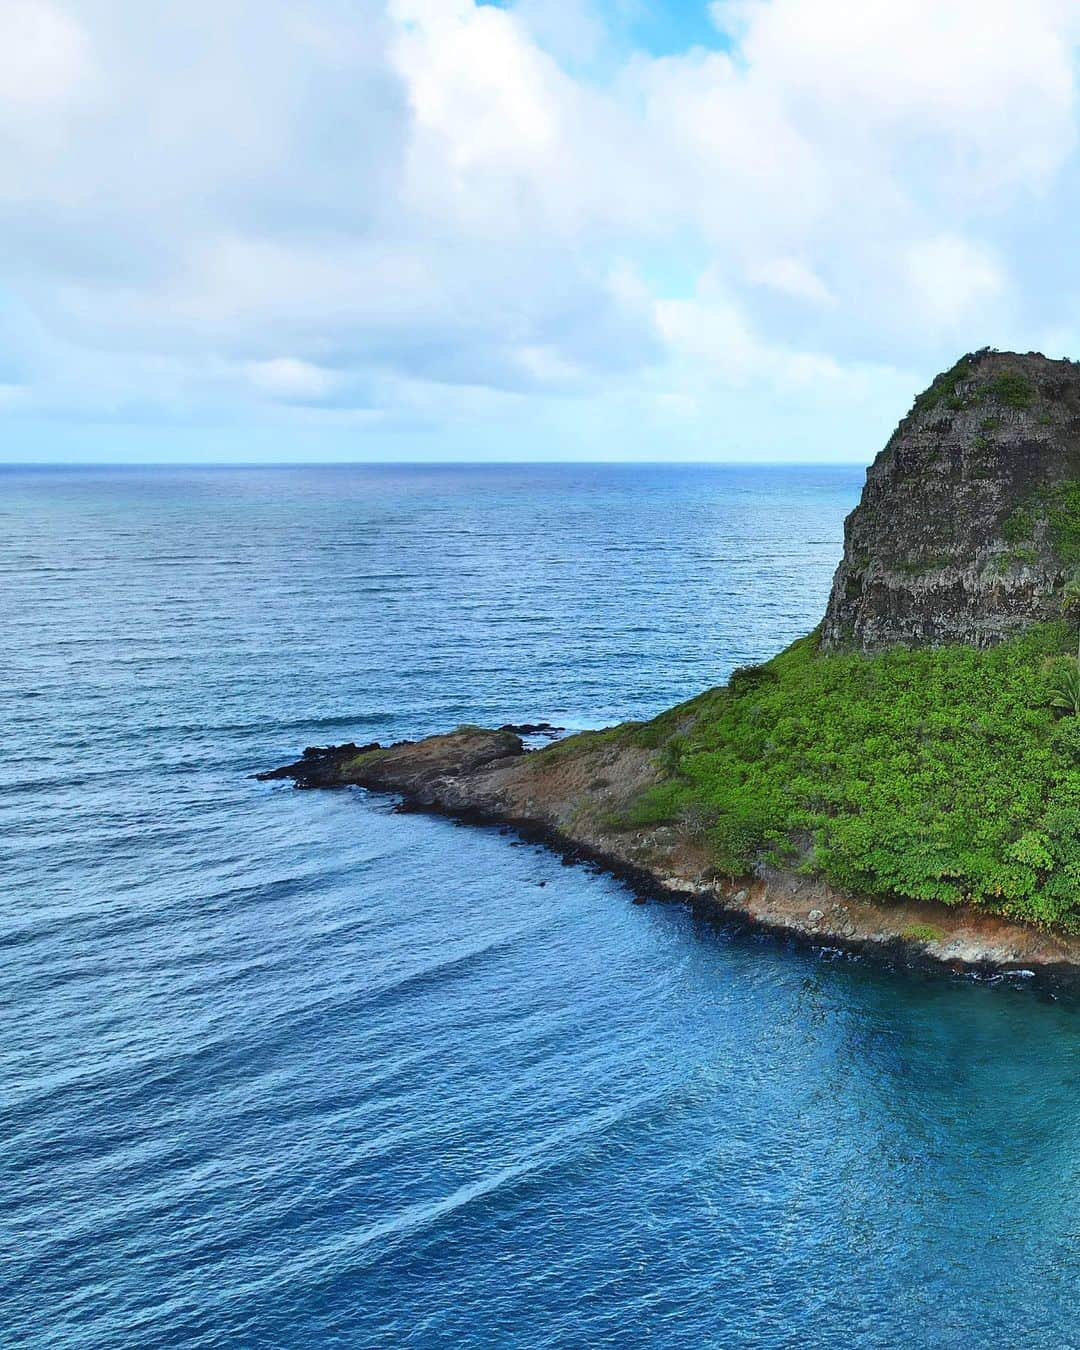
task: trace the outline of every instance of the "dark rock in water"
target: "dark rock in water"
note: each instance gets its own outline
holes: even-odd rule
[[[380,743],[374,742],[361,746],[352,742],[339,745],[321,746],[307,746],[302,752],[301,759],[297,762],[254,775],[258,781],[293,779],[300,786],[334,786],[342,766],[353,761],[359,756],[381,748]]]
[[[429,737],[420,742],[403,741],[383,748],[377,741],[359,748],[353,743],[333,747],[310,747],[299,761],[255,776],[261,781],[292,779],[299,787],[329,787],[353,784],[404,793],[412,806],[423,806],[453,795],[450,780],[467,775],[489,765],[525,754],[522,740],[512,733],[464,726],[451,733]]]
[[[538,722],[540,723],[506,724],[500,727],[500,731],[521,736],[536,735],[548,735],[552,736],[560,734],[565,729],[546,722]]]
[[[346,752],[354,754],[364,753],[380,748],[380,743],[376,741],[361,746],[351,743],[321,747],[313,746],[306,747],[302,753],[302,759],[324,759],[338,756]]]
[[[836,573],[822,628],[822,646],[828,650],[849,646],[869,650],[897,644],[960,642],[986,647],[1033,623],[1060,616],[1058,590],[1080,560],[1080,364],[1042,357],[983,351],[963,358],[921,395],[869,469],[861,501],[846,523],[844,555]]]

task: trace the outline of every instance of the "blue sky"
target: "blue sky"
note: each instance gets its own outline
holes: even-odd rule
[[[927,379],[966,350],[985,345],[1080,357],[1076,76],[1080,9],[1072,0],[727,0],[712,4],[574,0],[212,0],[149,7],[144,0],[0,0],[0,458],[6,461],[556,459],[869,460]]]

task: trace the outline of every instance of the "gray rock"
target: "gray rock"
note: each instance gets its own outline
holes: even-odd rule
[[[1033,623],[1060,616],[1057,593],[1070,568],[1061,556],[1061,510],[1051,519],[1054,493],[1080,478],[1080,364],[1042,357],[985,351],[965,357],[921,395],[869,469],[860,503],[845,523],[845,553],[835,575],[820,638],[826,651],[851,647],[872,650],[895,644],[957,642],[986,647]]]

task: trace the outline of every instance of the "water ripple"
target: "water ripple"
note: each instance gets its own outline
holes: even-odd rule
[[[400,814],[362,793],[298,793],[249,778],[312,740],[402,738],[458,724],[551,720],[572,728],[648,716],[776,650],[818,618],[862,471],[811,468],[418,468],[0,472],[0,597],[8,640],[0,902],[0,1343],[53,1350],[154,1346],[681,1347],[1058,1347],[1075,1343],[1080,1265],[1074,1198],[1080,1185],[1078,1009],[1009,985],[898,978],[864,963],[828,962],[660,905],[633,906],[620,884],[489,832]]]

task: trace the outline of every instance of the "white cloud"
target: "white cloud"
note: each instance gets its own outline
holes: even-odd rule
[[[663,301],[657,306],[661,329],[672,350],[677,356],[698,364],[711,378],[735,387],[753,383],[759,386],[787,389],[843,380],[844,371],[839,363],[831,356],[765,343],[753,333],[737,305],[721,297],[699,297],[692,300]]]
[[[771,391],[811,421],[851,400],[866,402],[954,358],[956,343],[1008,345],[1010,335],[1070,331],[1080,273],[1045,275],[1024,231],[1068,239],[1077,191],[1075,62],[1080,13],[1072,0],[741,0],[712,7],[736,49],[635,56],[602,78],[581,74],[605,40],[600,14],[585,1],[522,0],[509,9],[462,0],[215,0],[160,7],[137,0],[0,0],[0,290],[17,320],[0,325],[0,377],[35,407],[65,416],[158,407],[161,418],[269,415],[276,404],[342,407],[447,429],[447,454],[462,451],[452,432],[470,419],[517,419],[526,438],[547,416],[597,425],[631,407],[642,429],[672,415],[716,420],[740,390],[768,400]]]
[[[954,154],[966,187],[1039,180],[1056,168],[1075,143],[1073,45],[1080,33],[1080,12],[1067,0],[866,0],[854,6],[847,0],[750,0],[712,7],[720,26],[733,14],[742,33],[742,53],[752,77],[769,82],[802,125],[822,129],[830,126],[848,143],[884,135],[931,154]]]
[[[66,99],[88,80],[91,70],[89,45],[78,23],[62,10],[40,0],[0,0],[0,102],[35,105]]]
[[[818,304],[832,304],[835,298],[821,279],[807,264],[794,257],[782,257],[768,260],[750,267],[749,278],[753,283],[771,288],[794,298]]]
[[[1006,283],[1002,270],[988,250],[960,237],[940,236],[911,245],[904,260],[907,279],[914,292],[920,311],[932,321],[947,325],[966,319],[979,309],[984,309],[1004,291]]]
[[[249,363],[245,367],[248,378],[256,389],[272,397],[288,401],[319,401],[328,397],[339,383],[334,373],[321,368],[309,362],[289,357],[278,357],[269,360]]]

